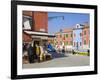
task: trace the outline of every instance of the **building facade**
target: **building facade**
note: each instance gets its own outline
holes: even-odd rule
[[[44,32],[48,33],[48,13],[47,12],[43,12],[35,11],[37,12],[33,12],[32,14],[33,18],[32,16],[33,20],[33,31]]]
[[[44,32],[48,33],[48,13],[46,12],[32,11],[23,11],[23,29],[26,30],[24,29],[29,30],[30,30],[38,32]]]
[[[29,42],[31,42],[33,45],[37,44],[42,46],[43,45],[47,42],[49,37],[54,37],[54,35],[49,34],[48,31],[48,13],[47,12],[33,11],[23,11],[23,41],[24,43]]]
[[[56,36],[56,45],[60,46],[62,49],[63,47],[67,50],[72,49],[73,43],[73,34],[71,33],[73,33],[72,29],[65,29],[63,30],[61,31],[63,32],[59,32],[55,34]]]
[[[73,49],[80,50],[82,49],[82,31],[83,25],[79,24],[76,24],[76,26],[73,30]]]
[[[55,38],[56,42],[56,45],[62,45],[62,34],[59,32],[58,32],[54,35],[56,35],[56,40]]]
[[[90,47],[90,30],[89,25],[84,25],[84,27],[82,33],[82,48],[85,49],[89,49]]]
[[[70,29],[64,29],[64,39],[63,37],[64,44],[66,49],[72,49],[73,43],[73,31],[70,27]]]
[[[88,50],[90,47],[90,29],[88,24],[82,24],[84,25],[80,24],[76,24],[75,28],[67,28],[62,30],[62,32],[59,32],[54,35],[56,35],[55,42],[56,40],[56,45],[60,46],[64,46],[66,50],[70,49],[79,50],[83,50],[81,51],[86,50]]]

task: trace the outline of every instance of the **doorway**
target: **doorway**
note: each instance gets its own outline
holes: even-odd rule
[[[38,41],[34,41],[34,47],[37,43],[38,47],[40,44],[40,42]]]
[[[38,45],[40,45],[40,41],[34,41],[33,44],[34,42],[34,47],[33,48],[34,52],[35,56],[34,54],[34,58],[36,61],[40,58],[39,57],[36,52],[36,48],[37,50],[36,45],[40,46]]]

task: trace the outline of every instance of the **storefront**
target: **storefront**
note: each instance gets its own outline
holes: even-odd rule
[[[32,40],[32,42],[31,40],[32,45],[38,44],[38,45],[42,46],[48,42],[48,38],[52,38],[52,40],[55,36],[55,35],[41,32],[36,32],[30,31],[26,31],[24,32],[31,36]]]

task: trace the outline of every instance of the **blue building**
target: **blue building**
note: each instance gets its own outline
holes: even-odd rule
[[[73,30],[73,49],[77,50],[81,50],[82,48],[82,31],[83,25],[79,24],[76,24],[76,26]]]

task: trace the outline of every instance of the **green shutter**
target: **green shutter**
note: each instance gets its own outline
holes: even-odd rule
[[[73,45],[73,42],[71,40],[70,44]]]
[[[62,36],[63,35],[60,35],[60,39]]]
[[[66,39],[68,36],[68,34],[66,34]]]
[[[71,36],[72,38],[72,33]]]
[[[68,42],[66,42],[66,45],[68,45]]]
[[[84,40],[84,44],[86,44],[86,40]]]

